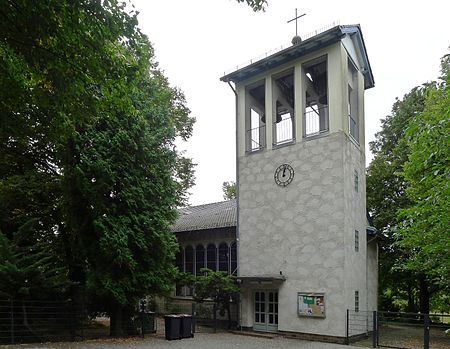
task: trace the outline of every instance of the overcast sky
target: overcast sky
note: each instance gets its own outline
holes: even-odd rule
[[[153,44],[157,61],[172,85],[181,89],[184,93],[192,115],[197,119],[193,136],[182,147],[196,164],[196,185],[191,190],[190,204],[194,205],[222,201],[222,182],[235,180],[235,101],[233,92],[228,85],[219,80],[221,76],[274,49],[288,46],[295,33],[295,23],[285,23],[293,17],[297,7],[299,14],[307,13],[299,21],[299,35],[307,34],[335,22],[342,25],[360,23],[375,81],[375,87],[365,92],[366,143],[374,139],[374,134],[380,129],[380,119],[389,114],[396,97],[400,98],[414,87],[438,78],[440,57],[449,52],[450,40],[450,1],[438,0],[419,1],[413,0],[344,1],[328,0],[303,1],[283,0],[270,0],[265,12],[255,13],[246,5],[233,0],[131,0],[139,12],[139,26]],[[366,157],[370,162],[371,156],[366,146]]]

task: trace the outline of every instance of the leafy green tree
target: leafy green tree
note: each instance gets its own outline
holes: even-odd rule
[[[409,123],[406,132],[409,150],[408,160],[404,163],[402,176],[407,183],[406,195],[412,204],[400,211],[399,218],[404,220],[399,232],[400,237],[399,246],[410,251],[406,263],[407,268],[413,271],[426,273],[427,277],[445,289],[448,293],[450,289],[450,236],[449,232],[450,218],[450,54],[441,59],[442,77],[438,83],[429,87],[426,92],[425,99],[425,109],[420,113],[415,115]],[[448,303],[446,311],[450,308]]]
[[[222,187],[223,193],[223,197],[225,200],[229,200],[237,198],[236,197],[236,183],[233,181],[229,181],[231,182],[223,182]]]
[[[216,306],[217,311],[223,316],[227,312],[228,320],[228,325],[230,329],[232,322],[231,317],[231,311],[230,307],[233,300],[239,292],[239,288],[236,283],[235,277],[226,274],[226,273],[218,271],[213,271],[206,268],[201,269],[203,275],[195,277],[195,293],[194,297],[195,301],[201,303],[208,299],[212,299]]]
[[[171,86],[157,66],[150,43],[137,27],[137,13],[125,11],[125,5],[115,0],[103,2],[84,1],[74,2],[53,0],[44,2],[2,0],[0,4],[0,72],[2,76],[0,87],[1,146],[0,165],[1,174],[0,193],[2,207],[0,228],[11,243],[16,232],[31,219],[37,220],[31,241],[49,241],[50,250],[62,259],[68,270],[67,274],[72,283],[72,297],[80,298],[87,294],[95,304],[111,314],[111,333],[118,336],[124,332],[127,315],[137,300],[145,295],[168,291],[171,285],[176,242],[169,228],[176,218],[176,208],[186,200],[186,190],[193,182],[192,163],[178,152],[174,143],[176,138],[186,139],[191,135],[193,122],[182,93]],[[16,193],[20,194],[14,200],[6,201]]]
[[[246,2],[248,6],[250,6],[255,12],[263,10],[262,11],[266,10],[265,9],[265,6],[267,6],[267,0],[237,0],[239,3]]]
[[[15,240],[11,241],[3,234],[0,231],[0,295],[1,299],[22,300],[37,299],[52,300],[59,299],[64,296],[69,285],[66,275],[67,270],[60,260],[57,259],[51,250],[51,246],[44,241],[30,242],[28,234],[25,234],[25,229],[34,229],[33,224],[29,223],[28,225],[23,227],[18,233]]]
[[[397,209],[408,207],[411,203],[405,192],[407,184],[400,174],[403,165],[407,160],[409,152],[405,138],[405,130],[409,122],[415,114],[420,113],[424,108],[424,95],[426,86],[414,88],[400,100],[396,100],[392,109],[392,114],[387,116],[382,122],[381,132],[377,132],[375,141],[370,143],[370,148],[375,157],[367,169],[367,205],[374,220],[374,224],[381,233],[379,262],[380,260],[380,308],[388,310],[405,310],[413,312],[418,310],[417,293],[419,293],[419,280],[424,277],[404,269],[403,263],[407,258],[407,253],[396,245],[396,233],[398,225],[401,221],[397,215]],[[427,293],[428,288],[426,284],[422,284],[423,293]]]

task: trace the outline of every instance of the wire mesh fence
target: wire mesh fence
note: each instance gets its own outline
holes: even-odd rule
[[[347,343],[355,343],[360,346],[371,347],[381,347],[401,349],[450,349],[450,314],[430,314],[395,312],[385,312],[379,311],[369,312],[359,311],[359,312],[347,310]]]
[[[106,315],[93,317],[89,316],[83,304],[79,304],[69,301],[0,300],[0,344],[9,344],[63,341],[78,341],[86,339],[96,339],[110,336],[110,319]],[[141,306],[131,315],[126,324],[125,335],[140,336],[156,333],[156,314]]]
[[[70,302],[54,301],[30,301],[0,300],[0,343],[13,343],[64,340],[76,340],[83,337],[83,330],[82,313],[81,308],[76,306]]]
[[[364,341],[373,346],[376,341],[376,312],[370,311],[359,311],[347,310],[347,325],[346,330],[347,344],[352,343],[359,341]]]

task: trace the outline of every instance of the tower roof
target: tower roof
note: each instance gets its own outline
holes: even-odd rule
[[[237,83],[276,67],[294,60],[307,54],[328,46],[341,40],[348,35],[352,40],[357,50],[361,63],[361,70],[365,79],[365,90],[374,87],[374,80],[360,26],[359,24],[356,25],[339,25],[289,47],[228,74],[220,78],[220,81]]]

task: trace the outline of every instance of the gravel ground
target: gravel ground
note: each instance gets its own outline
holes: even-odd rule
[[[159,334],[155,336],[149,336],[144,339],[140,338],[115,339],[89,340],[82,342],[46,343],[40,344],[10,345],[0,346],[0,349],[87,349],[142,349],[146,348],[159,349],[174,348],[191,349],[220,349],[231,348],[254,349],[322,349],[351,349],[355,347],[344,345],[314,342],[279,337],[271,338],[263,338],[225,333],[218,333],[214,334],[206,333],[197,333],[194,338],[168,341]]]

